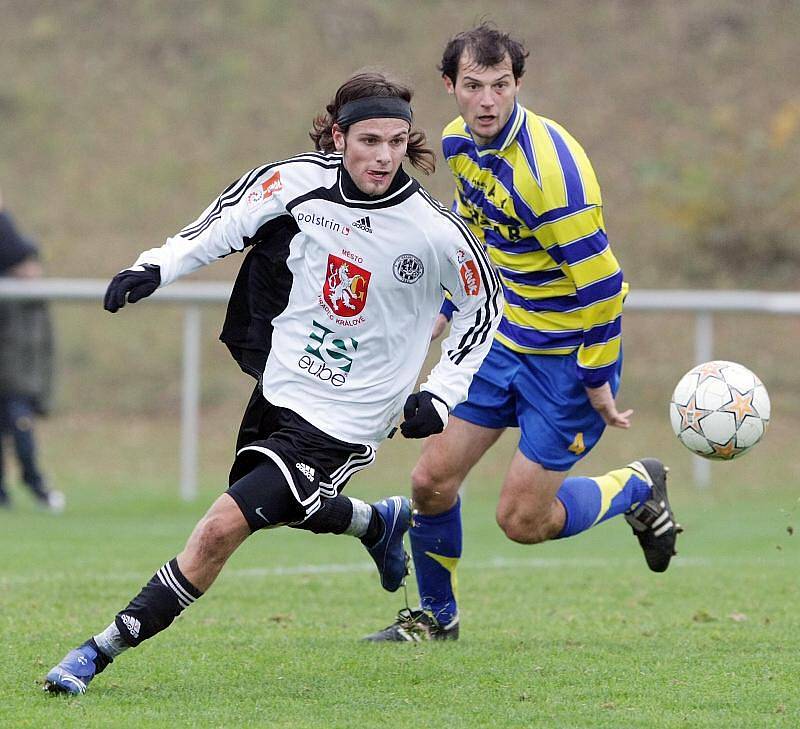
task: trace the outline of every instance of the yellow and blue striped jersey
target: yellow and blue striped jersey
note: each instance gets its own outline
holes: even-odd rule
[[[608,380],[620,355],[622,302],[627,289],[620,266],[610,248],[604,226],[600,188],[586,153],[574,138],[561,126],[518,105],[496,140],[485,146],[477,146],[461,116],[443,130],[443,152],[457,183],[453,210],[464,218],[486,248],[501,278],[506,302],[503,319],[494,337],[515,352],[534,354],[569,354],[577,350],[578,375],[587,386],[598,386]]]

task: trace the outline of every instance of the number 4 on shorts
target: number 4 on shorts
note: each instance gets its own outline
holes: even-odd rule
[[[585,450],[585,446],[583,438],[583,433],[579,431],[576,435],[572,443],[567,450],[577,455],[582,454]]]

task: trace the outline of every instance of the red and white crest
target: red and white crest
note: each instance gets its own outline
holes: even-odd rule
[[[356,316],[362,312],[365,306],[371,273],[351,262],[329,253],[323,293],[324,301],[336,315],[343,317],[351,317]]]

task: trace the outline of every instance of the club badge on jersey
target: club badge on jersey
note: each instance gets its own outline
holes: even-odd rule
[[[424,266],[421,260],[416,256],[410,253],[398,256],[393,263],[393,273],[395,278],[402,283],[407,284],[412,284],[421,279],[424,274]]]
[[[366,303],[368,289],[371,273],[365,269],[352,262],[329,253],[325,281],[323,288],[323,300],[330,314],[339,317],[351,318],[360,315]]]

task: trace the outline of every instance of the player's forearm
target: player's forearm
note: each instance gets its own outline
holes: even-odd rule
[[[605,384],[610,380],[617,368],[617,361],[619,358],[619,348],[616,348],[617,356],[610,362],[588,366],[581,364],[580,359],[582,354],[585,350],[582,349],[578,351],[578,377],[585,387],[599,387]]]
[[[203,258],[193,251],[188,250],[182,251],[177,250],[179,243],[176,245],[171,237],[163,246],[143,251],[135,261],[134,266],[149,264],[158,266],[161,274],[161,287],[166,285],[186,274],[204,265]]]
[[[622,310],[623,291],[621,289],[618,293],[603,301],[595,303],[583,309],[583,326],[584,330],[583,341],[578,351],[577,357],[578,373],[580,378],[586,386],[597,387],[608,381],[615,369],[621,350]]]
[[[273,216],[273,212],[261,207],[259,216],[252,215],[248,205],[248,197],[244,194],[266,175],[256,176],[256,170],[251,170],[230,186],[203,211],[198,218],[175,235],[167,239],[163,245],[143,252],[135,263],[140,265],[146,263],[160,266],[162,286],[234,252],[243,250],[246,241],[258,228],[261,223]]]
[[[618,293],[583,310],[584,316],[584,330],[583,341],[577,353],[578,374],[583,383],[590,387],[597,387],[608,381],[615,371],[617,362],[621,353],[622,311],[623,292],[622,288]]]
[[[223,257],[235,250],[242,250],[243,244],[241,236],[236,236],[232,239],[227,230],[222,230],[220,225],[220,229],[212,229],[209,233],[194,240],[189,240],[179,235],[168,238],[162,246],[144,251],[136,260],[135,265],[147,263],[159,266],[161,273],[161,286],[165,286],[173,281]]]
[[[596,387],[607,381],[613,373],[621,350],[622,310],[623,302],[627,287],[622,280],[622,272],[618,269],[613,274],[578,290],[578,298],[582,306],[581,310],[583,331],[583,341],[578,351],[577,359],[579,376],[586,385]]]

